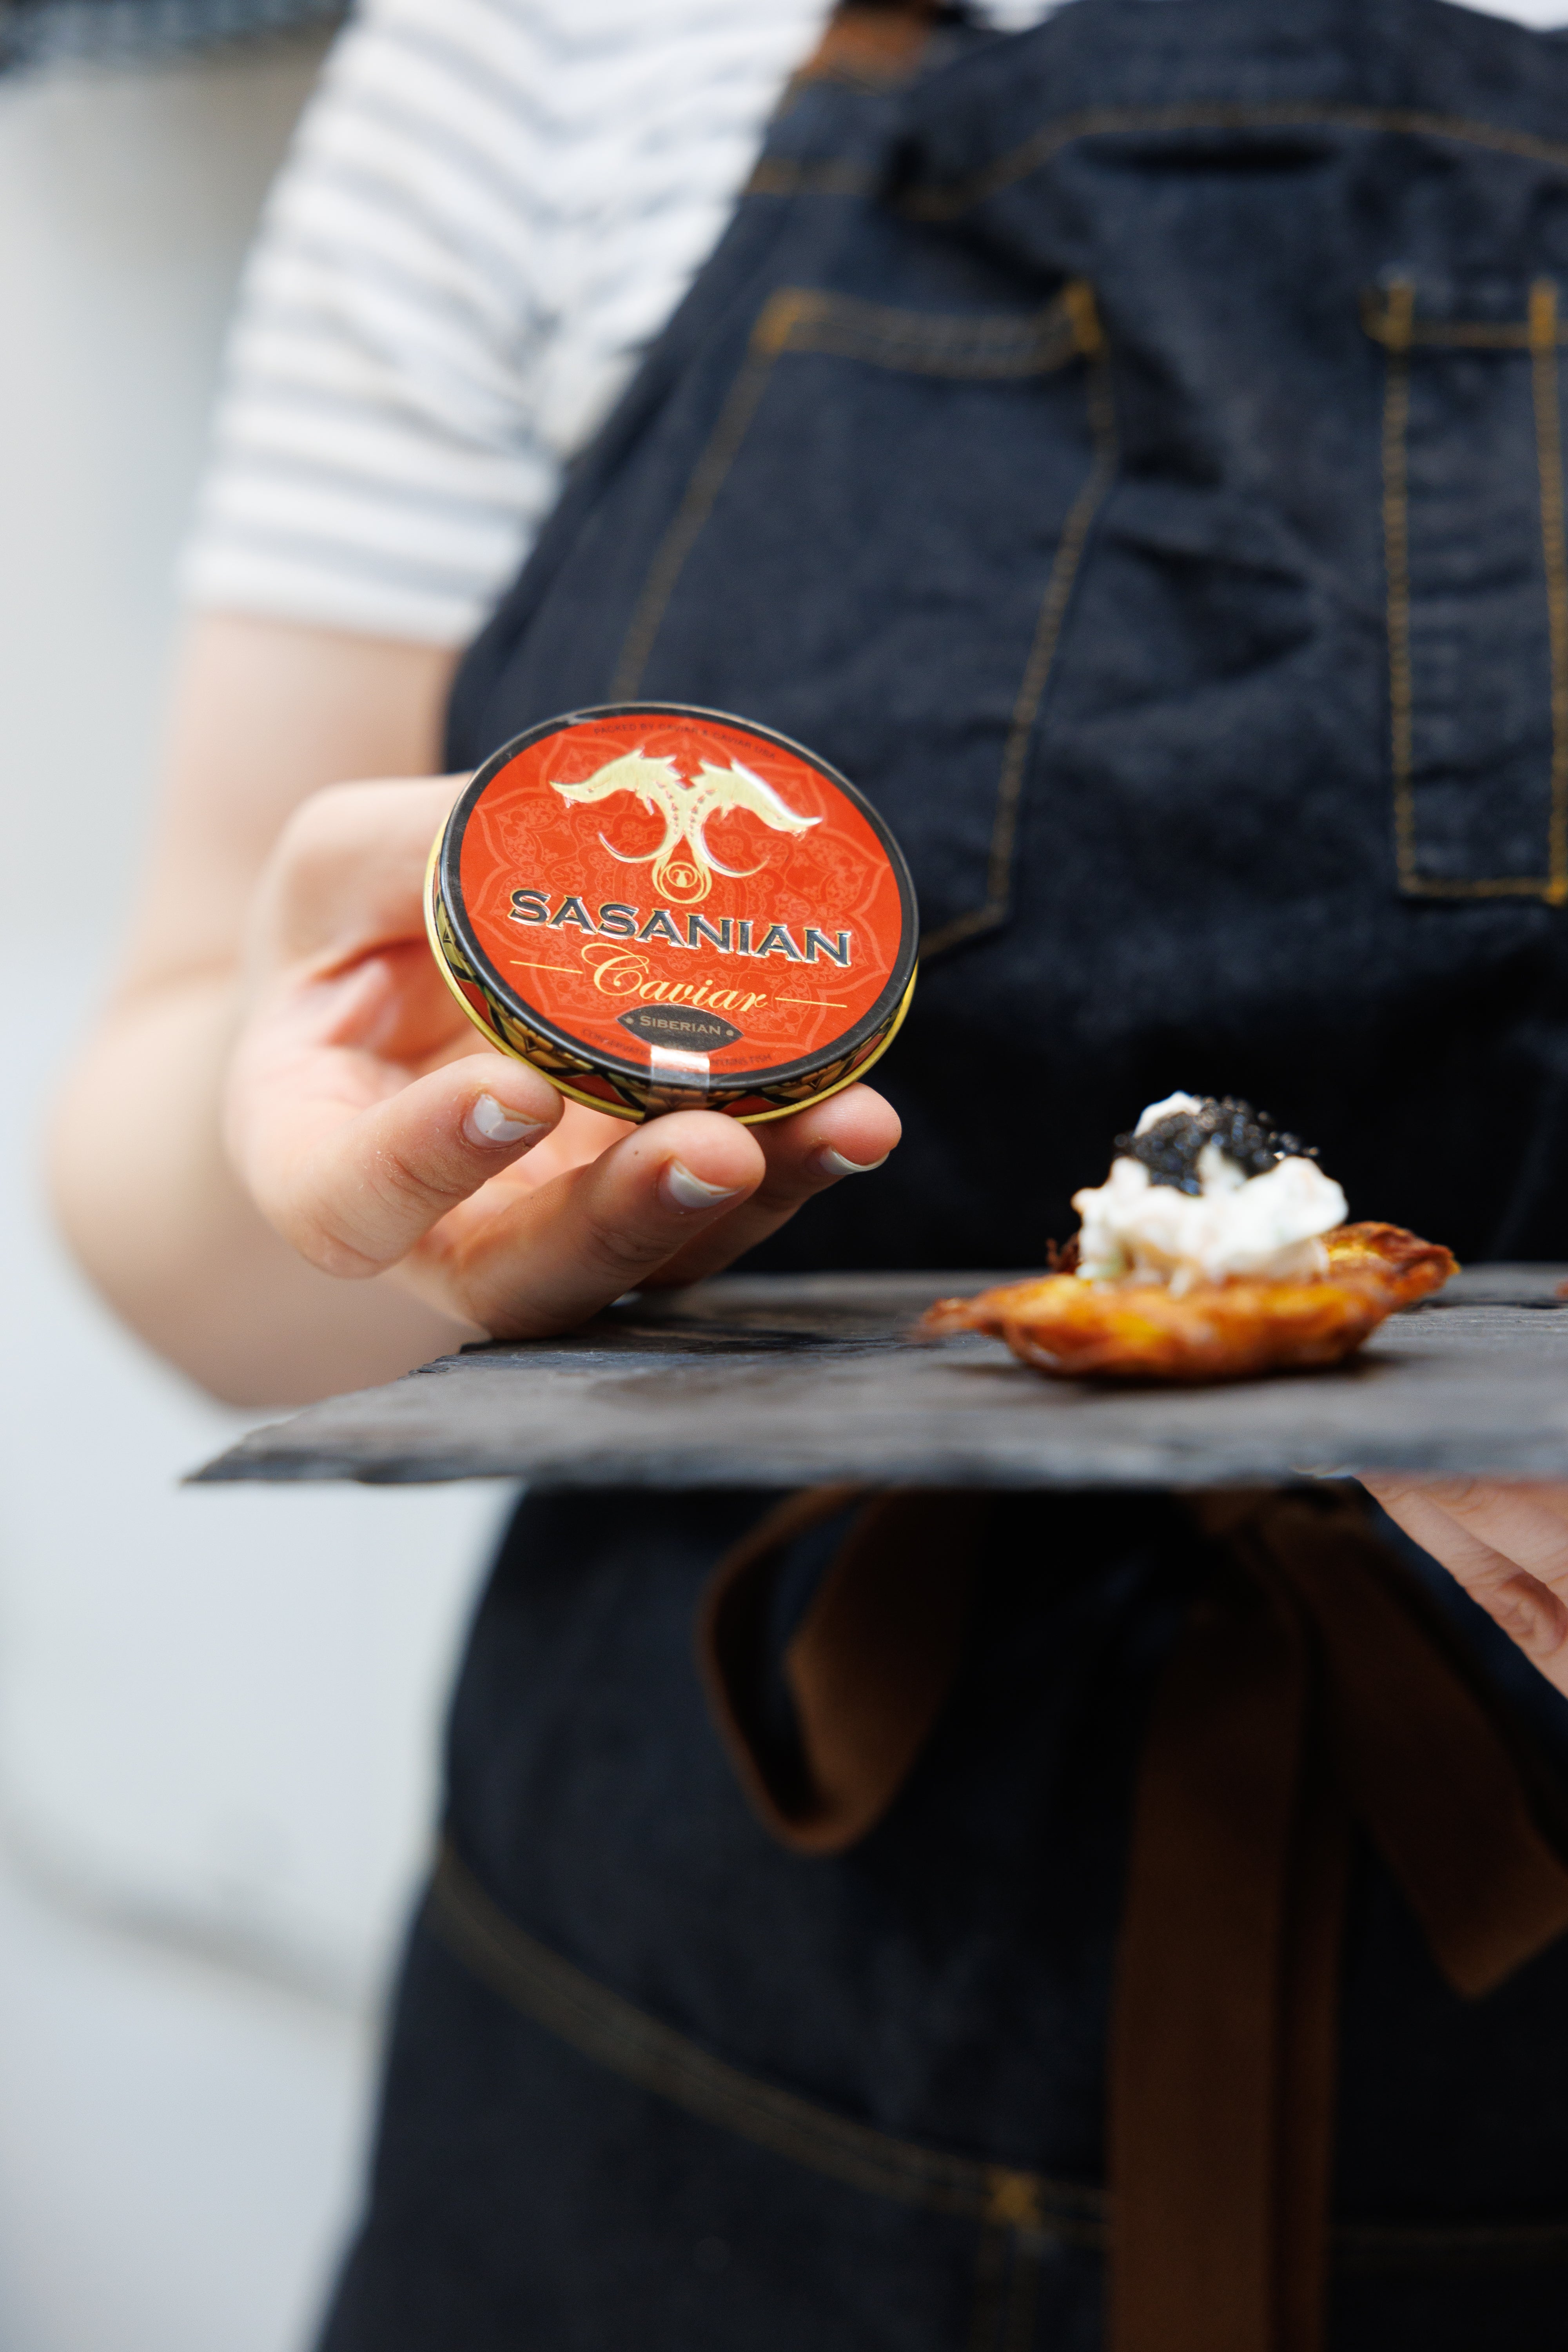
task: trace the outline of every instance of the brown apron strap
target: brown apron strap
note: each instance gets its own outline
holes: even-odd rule
[[[1345,1821],[1325,1776],[1308,1768],[1320,1742],[1309,1633],[1287,1595],[1240,1570],[1220,1578],[1194,1606],[1156,1694],[1139,1782],[1113,2011],[1108,2123],[1114,2230],[1108,2345],[1119,2352],[1307,2352],[1319,2339],[1335,2059],[1335,1988],[1347,1843]]]
[[[1193,1611],[1157,1699],[1140,1776],[1111,2049],[1111,2168],[1114,2216],[1110,2352],[1312,2352],[1320,2343],[1336,2071],[1338,1970],[1349,1811],[1353,1806],[1426,1931],[1436,1959],[1458,1991],[1474,1998],[1491,1990],[1568,1928],[1568,1869],[1537,1823],[1508,1740],[1427,1619],[1426,1596],[1372,1533],[1359,1507],[1331,1494],[1204,1497],[1194,1507],[1211,1533],[1227,1540],[1233,1571]]]
[[[1299,1503],[1271,1514],[1268,1539],[1276,1559],[1315,1621],[1323,1649],[1338,1770],[1381,1853],[1423,1927],[1436,1962],[1456,1991],[1470,1999],[1486,1995],[1568,1929],[1568,1867],[1535,1819],[1515,1758],[1486,1704],[1426,1628],[1426,1596],[1357,1514],[1338,1521],[1325,1542],[1321,1517]]]
[[[798,1757],[780,1759],[764,1733],[763,1706],[769,1596],[784,1551],[795,1538],[854,1501],[857,1489],[823,1488],[786,1499],[721,1563],[705,1598],[698,1630],[699,1663],[714,1717],[752,1807],[774,1836],[799,1853],[831,1853],[845,1850],[868,1832],[896,1796],[942,1709],[956,1670],[987,1517],[983,1500],[962,1491],[907,1490],[866,1500],[784,1655],[784,1675],[796,1720]]]
[[[915,69],[941,11],[941,0],[842,0],[827,22],[816,49],[795,78],[797,81],[832,76],[879,82],[901,79]]]

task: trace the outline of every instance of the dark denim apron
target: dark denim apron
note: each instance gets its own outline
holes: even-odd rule
[[[928,954],[912,1015],[879,1075],[906,1129],[889,1168],[817,1202],[752,1261],[774,1268],[1035,1263],[1138,1106],[1177,1087],[1244,1093],[1319,1143],[1358,1213],[1404,1221],[1470,1255],[1568,1258],[1568,621],[1560,379],[1568,308],[1568,47],[1431,0],[1081,0],[1028,36],[942,33],[911,88],[819,77],[791,95],[730,231],[574,480],[526,571],[465,663],[451,710],[453,766],[557,710],[637,694],[727,707],[805,740],[871,794],[903,842],[921,893]],[[328,2352],[1060,2352],[1101,2342],[1105,2032],[1132,1787],[1153,1683],[1205,1561],[1204,1539],[1165,1498],[1012,1498],[1001,1511],[954,1694],[891,1811],[850,1853],[808,1858],[773,1843],[747,1810],[702,1706],[690,1627],[712,1565],[758,1516],[756,1495],[540,1496],[519,1513],[474,1632],[450,1733],[448,1903],[416,1930],[398,2004],[370,2211],[327,2327]],[[1479,2001],[1448,1989],[1390,1876],[1362,1853],[1345,1955],[1331,2345],[1557,2352],[1568,2338],[1568,1949],[1559,1943]],[[1568,1707],[1430,1570],[1432,1586],[1542,1751],[1568,1769]],[[805,1542],[776,1597],[781,1641],[826,1556]]]

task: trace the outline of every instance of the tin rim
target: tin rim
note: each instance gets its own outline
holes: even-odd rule
[[[918,912],[913,883],[900,846],[882,816],[858,789],[822,757],[783,732],[720,709],[668,701],[640,700],[580,708],[540,723],[511,739],[486,759],[455,803],[433,845],[426,906],[427,932],[440,970],[454,997],[481,1034],[495,1039],[455,983],[434,930],[435,897],[483,992],[547,1045],[590,1062],[617,1080],[638,1086],[656,1084],[647,1065],[607,1055],[543,1014],[497,971],[468,921],[460,887],[460,856],[468,822],[483,793],[500,772],[532,743],[592,720],[645,716],[705,719],[775,744],[804,762],[844,795],[870,826],[893,872],[900,894],[900,945],[887,982],[865,1014],[830,1043],[791,1063],[725,1074],[724,1087],[765,1095],[780,1085],[807,1080],[872,1038],[876,1046],[858,1067],[810,1098],[738,1117],[739,1123],[757,1124],[809,1108],[855,1082],[885,1054],[907,1015],[918,971]],[[550,1084],[590,1108],[635,1120],[636,1116],[575,1089],[551,1072]],[[690,1108],[704,1108],[702,1090],[692,1087]]]
[[[693,1088],[691,1103],[681,1108],[711,1108],[742,1125],[764,1124],[805,1111],[863,1079],[893,1044],[910,1008],[919,971],[911,971],[905,993],[885,1034],[856,1068],[803,1100],[742,1113],[728,1110]],[[437,970],[456,1004],[479,1034],[494,1049],[527,1063],[528,1057],[498,1035],[464,994],[447,963],[435,924],[435,904],[442,835],[437,834],[427,862],[425,914],[426,935]],[[647,1112],[621,1106],[578,1088],[560,1073],[540,1071],[554,1090],[585,1108],[629,1125],[647,1123]]]

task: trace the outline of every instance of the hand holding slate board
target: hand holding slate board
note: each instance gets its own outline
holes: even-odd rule
[[[684,1290],[639,1294],[562,1338],[470,1348],[385,1387],[326,1401],[252,1433],[195,1475],[200,1482],[352,1479],[370,1483],[426,1483],[468,1477],[520,1477],[540,1486],[781,1486],[847,1480],[881,1485],[1037,1487],[1160,1486],[1288,1482],[1297,1475],[1381,1468],[1524,1477],[1568,1477],[1568,1304],[1555,1296],[1563,1266],[1473,1267],[1434,1298],[1394,1317],[1347,1365],[1204,1389],[1110,1389],[1039,1379],[992,1339],[975,1336],[910,1345],[910,1329],[932,1299],[1006,1277],[980,1274],[726,1276]]]

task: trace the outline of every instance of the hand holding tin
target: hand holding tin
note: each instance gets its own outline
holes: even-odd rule
[[[283,833],[258,889],[247,961],[246,1005],[226,1087],[224,1131],[232,1164],[270,1223],[320,1270],[353,1279],[385,1274],[475,1329],[510,1336],[563,1329],[641,1282],[693,1279],[747,1250],[844,1172],[880,1161],[898,1140],[897,1118],[869,1088],[857,1085],[760,1132],[705,1109],[679,1112],[635,1129],[563,1098],[529,1064],[479,1046],[425,945],[422,890],[429,842],[458,788],[457,779],[333,788],[305,803]]]

